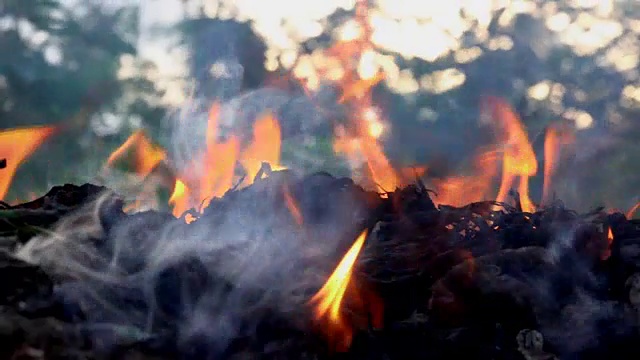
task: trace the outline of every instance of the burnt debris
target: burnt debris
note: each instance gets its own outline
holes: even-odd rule
[[[300,177],[289,171],[275,171],[246,188],[233,190],[215,200],[190,224],[159,211],[125,214],[122,201],[106,189],[92,185],[55,187],[45,196],[22,205],[0,207],[0,274],[0,352],[3,358],[143,359],[180,358],[223,359],[448,359],[458,357],[473,359],[570,359],[637,358],[640,354],[640,224],[619,213],[608,214],[601,209],[583,215],[570,210],[558,202],[534,213],[521,212],[520,207],[481,201],[464,207],[436,206],[429,191],[420,182],[381,196],[358,187],[352,180],[321,173]],[[341,353],[330,347],[326,329],[319,325],[308,303],[364,228],[369,234],[357,262],[340,311],[345,323],[354,333],[351,344]]]

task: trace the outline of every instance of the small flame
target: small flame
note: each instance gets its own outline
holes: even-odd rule
[[[188,225],[198,219],[190,213],[187,213],[185,216],[185,221]]]
[[[186,211],[189,209],[189,205],[188,200],[189,199],[187,186],[182,180],[178,179],[175,183],[173,192],[168,201],[169,204],[173,206],[173,210],[172,212],[174,216],[179,217]]]
[[[54,127],[34,127],[30,128],[25,128],[0,131],[0,159],[6,159],[6,167],[0,170],[0,200],[5,198],[12,180],[19,165],[43,143],[54,131]]]
[[[257,120],[253,129],[253,142],[243,151],[240,162],[247,173],[246,182],[251,183],[261,168],[264,161],[271,165],[272,170],[281,170],[285,168],[280,165],[281,141],[281,129],[278,121],[270,112]]]
[[[351,330],[345,323],[341,316],[341,306],[342,300],[350,281],[354,264],[364,244],[368,232],[365,229],[358,237],[354,243],[344,256],[324,285],[311,299],[310,303],[315,305],[315,315],[317,320],[327,318],[331,331],[342,336],[341,342],[343,346],[347,346],[351,343],[352,334]]]
[[[640,202],[639,200],[634,206],[630,208],[626,214],[626,218],[628,219],[632,219],[634,214],[640,207]]]
[[[499,154],[493,148],[479,153],[475,158],[472,171],[470,175],[449,177],[435,182],[435,186],[437,195],[434,200],[439,204],[457,206],[463,206],[473,202],[485,200],[491,197],[493,181],[498,173]]]
[[[614,238],[613,233],[611,227],[608,228],[607,237],[607,248],[603,253],[601,256],[601,260],[606,260],[610,257],[611,253],[611,248]]]
[[[534,151],[530,143],[525,129],[518,117],[508,103],[499,98],[493,97],[487,97],[486,102],[493,117],[498,123],[499,131],[502,135],[501,143],[503,144],[503,170],[500,188],[497,196],[496,201],[501,202],[506,202],[509,192],[517,179],[518,181],[518,190],[523,211],[531,212],[535,211],[535,207],[529,196],[529,177],[534,176],[537,172],[537,163]]]
[[[283,186],[283,195],[285,200],[285,204],[296,222],[299,226],[303,226],[303,217],[301,212],[287,185],[285,183]]]
[[[164,150],[160,147],[156,145],[148,138],[143,130],[137,130],[117,149],[111,154],[107,160],[107,165],[112,166],[117,162],[123,159],[132,152],[134,157],[135,165],[135,172],[143,178],[153,171],[156,166],[165,159],[166,155]]]

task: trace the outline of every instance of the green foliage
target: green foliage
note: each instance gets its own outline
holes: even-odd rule
[[[83,1],[73,8],[67,8],[57,1],[45,0],[4,0],[0,6],[6,23],[0,29],[0,48],[4,49],[0,61],[0,129],[47,124],[57,126],[59,131],[40,148],[20,169],[12,187],[14,194],[24,194],[27,189],[46,187],[51,183],[67,182],[84,178],[99,166],[110,152],[129,135],[132,125],[128,120],[136,118],[145,126],[157,127],[159,119],[164,118],[164,108],[157,103],[160,93],[153,82],[146,77],[144,71],[151,65],[136,59],[136,45],[138,37],[138,8],[134,6],[115,8],[105,7],[98,1]],[[96,131],[96,126],[110,112],[124,123],[107,137]],[[125,79],[117,76],[125,56],[133,57],[134,76]]]

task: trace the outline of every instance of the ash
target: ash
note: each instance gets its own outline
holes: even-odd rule
[[[516,207],[490,202],[473,203],[463,207],[435,206],[431,195],[420,182],[381,196],[364,190],[351,180],[320,173],[303,176],[280,170],[244,189],[230,191],[212,202],[190,225],[164,212],[124,213],[122,200],[106,189],[90,185],[57,187],[35,202],[0,209],[3,285],[0,289],[0,352],[7,358],[141,359],[154,358],[225,359],[448,359],[459,356],[475,359],[563,359],[638,358],[640,347],[640,222],[597,209],[584,215],[568,210],[559,202],[535,213],[525,213]],[[310,302],[360,233],[366,229],[369,235],[356,263],[340,312],[353,337],[350,345],[338,352],[331,344],[331,328],[322,325]],[[287,200],[286,195],[295,199],[295,210]]]

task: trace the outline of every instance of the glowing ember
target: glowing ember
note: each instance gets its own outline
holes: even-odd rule
[[[7,193],[12,180],[19,165],[47,138],[54,132],[54,127],[35,127],[31,128],[13,129],[0,132],[0,159],[6,159],[6,166],[1,170],[0,177],[0,199],[4,199]]]
[[[166,155],[164,150],[160,147],[152,143],[152,142],[141,129],[133,133],[118,149],[117,149],[111,154],[107,161],[107,166],[112,166],[117,162],[125,158],[128,154],[133,153],[135,170],[138,175],[145,177],[161,162],[165,159]]]
[[[368,232],[365,229],[359,236],[351,247],[344,256],[334,271],[323,286],[313,297],[310,302],[315,308],[315,315],[317,320],[324,319],[328,321],[331,332],[342,337],[341,341],[341,345],[348,346],[351,341],[352,333],[351,329],[347,326],[341,316],[341,303],[346,290],[351,278],[353,266],[364,244]]]

